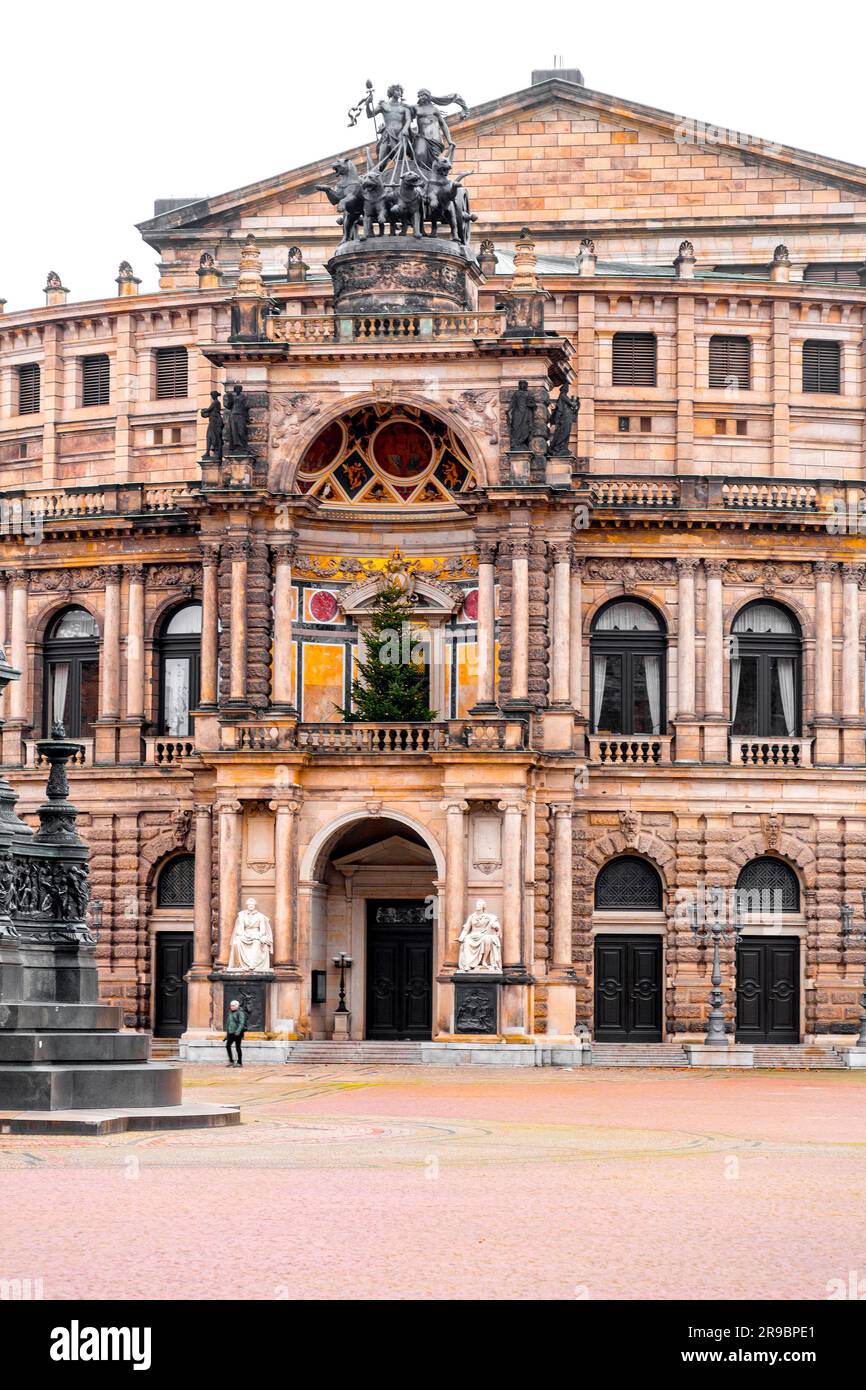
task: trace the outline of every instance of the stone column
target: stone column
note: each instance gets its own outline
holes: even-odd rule
[[[569,654],[570,664],[570,702],[575,711],[580,713],[582,708],[583,652],[582,611],[582,588],[583,558],[572,553],[571,568],[571,588],[569,608],[570,644]]]
[[[6,571],[0,571],[0,651],[6,652],[8,639],[7,622],[8,585],[9,576]],[[5,717],[6,709],[6,698],[5,691],[0,694],[0,718]]]
[[[862,653],[860,641],[860,612],[859,587],[865,570],[862,565],[847,563],[842,565],[843,592],[842,706],[843,732],[843,763],[863,763],[864,751],[863,709],[862,704],[863,678]]]
[[[128,719],[142,720],[144,716],[144,616],[145,570],[144,565],[133,565],[127,571],[129,585],[128,596],[127,669],[126,715]]]
[[[242,803],[236,800],[226,800],[219,803],[219,934],[218,965],[223,969],[227,963],[232,932],[240,906],[241,817]]]
[[[275,966],[297,966],[297,954],[295,932],[294,891],[295,827],[300,803],[296,799],[288,797],[277,797],[268,804],[276,816],[275,837],[275,903],[274,926],[274,953],[273,962]]]
[[[522,823],[525,807],[521,801],[504,801],[499,803],[499,808],[503,813],[502,853],[504,879],[503,898],[503,964],[506,971],[523,968],[522,928],[523,868],[522,845]]]
[[[273,666],[271,699],[273,708],[289,713],[295,713],[295,701],[292,676],[292,564],[296,554],[295,536],[272,545],[275,570],[273,604]]]
[[[529,538],[513,538],[510,543],[512,560],[511,629],[511,679],[510,704],[528,708],[529,605]]]
[[[29,571],[24,569],[12,571],[10,577],[12,591],[11,608],[11,625],[9,658],[12,666],[21,673],[19,679],[9,686],[9,718],[17,725],[17,729],[4,732],[3,743],[4,762],[20,763],[22,754],[21,729],[31,722],[29,691],[28,620]]]
[[[204,543],[202,547],[202,567],[203,577],[200,694],[199,706],[203,709],[214,710],[218,703],[218,574],[220,548],[218,543]]]
[[[833,725],[833,628],[832,599],[833,578],[837,565],[832,562],[820,561],[815,563],[816,589],[816,613],[814,726],[815,730],[814,762],[827,765],[837,763],[839,758],[839,744],[838,731]]]
[[[678,588],[678,719],[695,719],[695,573],[699,560],[690,557],[677,559]]]
[[[458,938],[465,918],[466,900],[466,850],[465,817],[469,804],[461,798],[442,802],[442,808],[446,813],[446,843],[445,847],[446,865],[445,900],[445,959],[437,965],[456,970],[459,952]]]
[[[704,561],[706,580],[705,690],[704,709],[704,762],[724,763],[728,762],[727,731],[724,710],[724,624],[723,579],[726,564],[724,560],[711,559]]]
[[[231,621],[230,644],[230,677],[229,698],[233,704],[245,704],[247,693],[247,578],[250,548],[248,539],[230,541],[229,548],[231,563]]]
[[[488,540],[478,540],[478,598],[477,641],[478,663],[477,698],[473,713],[493,712],[496,708],[495,677],[495,568],[496,544]]]
[[[552,959],[548,967],[548,1012],[546,1030],[548,1035],[573,1038],[576,1018],[576,990],[577,980],[572,961],[573,948],[572,937],[573,891],[572,808],[570,804],[551,806],[553,821],[553,873],[551,891],[552,945]]]
[[[551,692],[552,703],[561,707],[569,707],[571,688],[570,654],[571,638],[570,616],[572,547],[570,541],[556,541],[552,547],[554,574],[554,589],[550,640]]]
[[[120,589],[123,568],[119,565],[110,565],[101,568],[100,575],[105,585],[105,599],[101,661],[100,720],[118,719],[120,712]]]

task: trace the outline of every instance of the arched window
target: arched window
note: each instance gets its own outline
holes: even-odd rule
[[[159,729],[162,734],[185,737],[191,733],[190,711],[198,706],[200,687],[200,653],[202,618],[201,604],[192,603],[175,610],[165,622],[159,641],[160,671],[160,696]]]
[[[798,878],[792,869],[781,860],[770,856],[762,856],[751,861],[743,867],[737,881],[737,894],[739,911],[742,915],[800,911],[800,888]]]
[[[44,644],[44,682],[43,725],[45,734],[50,735],[53,724],[62,724],[67,736],[78,737],[92,735],[94,722],[98,715],[99,656],[99,627],[93,616],[82,607],[75,606],[66,609],[56,617],[49,628]]]
[[[157,883],[156,906],[162,908],[192,908],[194,904],[194,855],[184,854],[175,857],[168,862],[161,871]]]
[[[614,600],[599,611],[594,621],[591,640],[591,699],[594,733],[660,735],[665,725],[665,679],[664,660],[666,637],[659,616],[646,604],[639,600]]]
[[[752,735],[776,737],[793,737],[800,733],[801,707],[801,641],[799,624],[788,610],[773,602],[757,601],[749,604],[738,613],[732,625],[731,666],[731,702],[732,732],[736,735]]]
[[[662,909],[662,884],[658,873],[650,863],[635,855],[624,855],[609,861],[598,873],[595,885],[595,910],[630,909],[640,911],[658,911]]]

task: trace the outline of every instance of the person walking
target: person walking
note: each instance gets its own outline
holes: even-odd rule
[[[245,1013],[238,1000],[232,1000],[229,1007],[230,1011],[227,1019],[226,1034],[226,1048],[228,1056],[227,1066],[235,1065],[232,1059],[232,1048],[234,1044],[237,1060],[236,1065],[240,1067],[243,1065],[242,1058],[242,1043],[246,1021]]]

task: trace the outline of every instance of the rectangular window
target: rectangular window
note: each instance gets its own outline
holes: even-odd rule
[[[839,342],[824,340],[806,340],[803,345],[803,381],[802,388],[804,393],[839,394],[841,390],[841,352]]]
[[[642,432],[652,432],[652,417],[640,417],[640,428]]]
[[[738,436],[743,436],[747,435],[747,419],[736,419],[736,432]]]
[[[723,435],[727,433],[727,423],[726,419],[720,418],[715,418],[715,431],[716,435]]]
[[[186,347],[167,347],[155,349],[156,367],[156,399],[186,398],[188,394],[188,356]]]
[[[18,414],[24,414],[39,413],[41,406],[40,377],[40,368],[38,364],[27,364],[18,368]]]
[[[620,416],[618,419],[618,428],[619,432],[629,432],[630,428],[630,417]]]
[[[105,354],[100,354],[82,358],[82,406],[107,405],[110,400],[110,380],[109,357]]]
[[[714,335],[710,338],[709,349],[709,388],[714,389],[733,389],[746,390],[750,389],[750,363],[751,341],[748,337],[719,335]]]
[[[861,283],[860,278],[861,262],[827,262],[825,263],[811,263],[804,268],[803,279],[805,283],[836,284],[852,287],[859,287]]]
[[[651,333],[615,333],[613,339],[613,353],[612,380],[614,385],[633,386],[655,386],[657,377],[657,343],[655,335]]]

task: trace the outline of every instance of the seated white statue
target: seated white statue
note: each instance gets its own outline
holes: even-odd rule
[[[458,939],[460,943],[458,970],[462,972],[482,971],[499,974],[502,969],[501,926],[497,916],[486,911],[486,903],[482,900],[477,900],[474,910],[465,921]]]
[[[257,910],[255,898],[247,898],[245,908],[238,913],[231,940],[227,973],[261,972],[270,970],[270,957],[273,946],[273,937],[270,923],[266,915]]]

